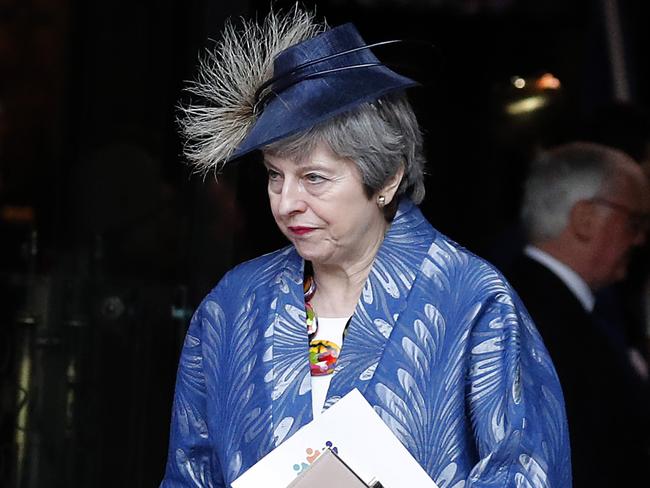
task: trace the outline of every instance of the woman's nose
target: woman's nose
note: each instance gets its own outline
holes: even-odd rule
[[[296,213],[303,212],[306,208],[306,201],[305,203],[306,192],[300,181],[296,179],[289,178],[284,181],[280,195],[280,200],[278,208],[281,215],[290,215]]]

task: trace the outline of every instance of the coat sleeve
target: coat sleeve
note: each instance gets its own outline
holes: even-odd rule
[[[192,318],[184,343],[178,369],[172,415],[168,456],[165,475],[160,487],[165,488],[197,487],[206,488],[220,488],[225,486],[222,476],[218,458],[213,449],[208,427],[206,407],[206,383],[204,373],[202,317],[204,307],[200,307]]]
[[[469,346],[469,367],[466,398],[479,460],[470,473],[465,488],[511,487],[518,486],[528,487],[571,488],[571,470],[568,431],[562,391],[550,358],[526,310],[514,293],[506,289],[486,302],[472,329]]]

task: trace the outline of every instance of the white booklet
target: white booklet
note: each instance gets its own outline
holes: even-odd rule
[[[437,488],[437,486],[392,432],[356,388],[346,395],[317,418],[297,431],[294,435],[264,457],[231,484],[233,488],[285,488],[313,463],[325,449],[330,448],[367,484],[378,480],[384,488]]]

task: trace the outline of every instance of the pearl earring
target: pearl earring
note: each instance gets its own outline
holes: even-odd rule
[[[377,199],[377,203],[380,208],[384,207],[386,203],[385,198],[383,195],[380,195]]]

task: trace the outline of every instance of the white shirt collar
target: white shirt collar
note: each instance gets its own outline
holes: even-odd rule
[[[592,291],[583,279],[573,270],[568,266],[547,253],[536,247],[528,244],[524,249],[524,254],[545,267],[555,274],[573,293],[587,312],[592,312],[594,307],[595,299]]]

